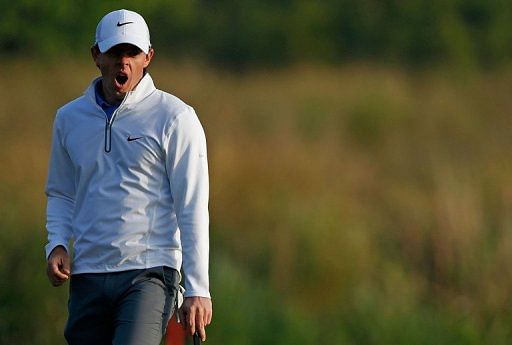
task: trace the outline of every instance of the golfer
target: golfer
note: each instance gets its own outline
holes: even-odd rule
[[[101,74],[86,90],[85,94],[58,109],[54,122],[48,182],[46,187],[48,243],[46,249],[48,279],[56,287],[70,279],[69,313],[64,335],[69,344],[160,344],[169,319],[176,309],[182,265],[185,290],[181,316],[191,335],[197,330],[202,340],[206,339],[205,326],[211,322],[212,312],[208,273],[209,239],[208,195],[209,191],[207,156],[205,135],[194,109],[176,97],[157,89],[147,69],[154,55],[146,22],[139,14],[124,9],[105,14],[97,26],[95,43],[91,50],[93,59]]]

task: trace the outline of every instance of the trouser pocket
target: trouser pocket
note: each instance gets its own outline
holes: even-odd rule
[[[178,289],[179,284],[180,280],[180,275],[178,271],[176,269],[165,266],[164,267],[163,265],[162,270],[163,281],[170,294],[174,294],[175,295]]]
[[[167,291],[166,308],[169,312],[167,316],[168,321],[172,316],[178,309],[178,294],[179,288],[180,276],[179,272],[175,269],[165,266],[164,265],[161,269],[163,280]],[[165,334],[167,323],[165,325],[164,332]]]

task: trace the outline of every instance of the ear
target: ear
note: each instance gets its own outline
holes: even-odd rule
[[[144,66],[142,67],[147,68],[152,60],[152,59],[154,55],[154,49],[152,48],[150,48],[148,52],[145,56]]]
[[[97,45],[95,45],[91,47],[91,55],[97,67],[99,68],[99,61],[101,53],[98,48]]]

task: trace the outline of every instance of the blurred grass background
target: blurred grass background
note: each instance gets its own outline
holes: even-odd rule
[[[501,1],[238,1],[112,2],[24,1],[14,4],[0,1],[0,42],[3,71],[0,75],[0,161],[5,165],[0,175],[0,344],[63,344],[62,332],[66,317],[67,287],[54,290],[46,280],[43,248],[46,242],[44,193],[52,122],[56,108],[81,94],[98,72],[88,56],[96,24],[105,12],[122,7],[137,10],[147,18],[157,54],[150,71],[158,87],[175,94],[195,107],[207,133],[211,174],[211,278],[215,320],[209,329],[209,344],[508,344],[512,334],[512,162],[510,124],[512,81],[511,57],[512,15],[509,2]]]

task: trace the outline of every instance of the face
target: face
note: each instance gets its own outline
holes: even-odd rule
[[[119,104],[124,98],[126,93],[134,89],[142,78],[144,69],[148,67],[154,54],[153,48],[146,54],[137,47],[130,44],[120,44],[113,47],[104,53],[100,52],[97,47],[93,47],[91,51],[94,60],[97,66],[100,70],[103,78],[102,83],[105,100],[111,104]]]

